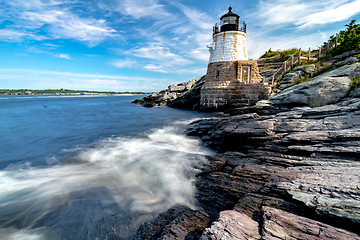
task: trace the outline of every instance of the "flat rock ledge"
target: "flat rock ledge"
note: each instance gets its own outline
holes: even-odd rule
[[[280,113],[263,115],[258,112],[226,117],[198,120],[188,126],[186,134],[202,139],[205,145],[217,151],[216,155],[207,157],[208,162],[195,177],[196,195],[198,208],[194,210],[182,206],[178,206],[160,215],[152,221],[141,226],[137,233],[136,239],[304,239],[360,239],[360,98],[347,98],[335,104],[318,107],[296,107]]]

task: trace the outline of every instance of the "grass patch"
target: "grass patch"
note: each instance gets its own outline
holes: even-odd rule
[[[296,85],[309,81],[310,77],[309,76],[305,76],[307,77],[302,78],[295,82],[295,86]]]
[[[330,71],[332,65],[331,64],[327,64],[329,65],[326,65],[323,67],[317,70],[313,75],[313,77],[315,77],[324,73]]]
[[[349,85],[351,89],[352,90],[353,90],[357,89],[359,84],[360,78],[360,77],[357,77],[352,80],[354,81],[351,81]]]

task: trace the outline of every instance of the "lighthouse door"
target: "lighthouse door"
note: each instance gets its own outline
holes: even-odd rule
[[[249,83],[250,79],[250,66],[242,66],[242,82]]]

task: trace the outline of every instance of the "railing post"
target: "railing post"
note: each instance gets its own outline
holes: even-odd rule
[[[308,61],[310,61],[310,57],[311,49],[309,46],[308,57]]]
[[[319,59],[321,57],[321,53],[322,47],[320,45],[319,50]]]
[[[286,61],[284,61],[284,73],[287,71],[286,66],[287,68],[286,64],[287,66]]]
[[[301,59],[301,47],[299,50],[299,54],[298,61],[300,65]]]
[[[273,87],[274,83],[275,73],[272,77],[272,84],[271,84]]]
[[[293,68],[294,62],[294,55],[291,55],[291,68]]]

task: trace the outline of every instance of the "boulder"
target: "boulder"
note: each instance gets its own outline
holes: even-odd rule
[[[316,209],[318,215],[325,215],[330,219],[334,219],[340,225],[344,224],[355,227],[360,225],[360,190],[360,163],[341,161],[343,162],[333,161],[328,163],[324,163],[319,166],[313,166],[295,167],[280,171],[273,175],[268,181],[267,186],[281,190],[285,190],[294,199],[303,203],[310,208]]]
[[[339,67],[347,65],[350,65],[359,61],[358,60],[356,57],[351,57],[343,61],[341,61],[335,64],[335,67]]]
[[[292,86],[299,80],[300,80],[301,76],[296,72],[292,72],[285,74],[281,80],[280,84],[278,88],[278,89],[283,90]]]
[[[258,223],[246,215],[233,210],[229,210],[221,212],[218,220],[212,224],[211,228],[206,228],[201,237],[200,240],[223,240],[228,239],[228,240],[232,239],[237,240],[257,240],[261,238],[261,237],[258,231]]]
[[[299,106],[306,106],[317,107],[335,103],[341,99],[349,95],[350,91],[350,83],[354,77],[360,76],[360,63],[356,63],[351,65],[347,65],[323,74],[311,79],[307,82],[291,87],[268,99],[271,103],[276,105]]]
[[[316,72],[316,68],[314,64],[310,64],[308,65],[301,66],[295,67],[292,71],[292,72],[285,74],[281,80],[280,84],[278,87],[278,89],[283,90],[292,86],[295,85],[296,82],[302,78],[307,77],[312,77],[315,72]]]
[[[179,85],[181,86],[177,85],[172,84],[172,85],[169,86],[168,89],[170,92],[181,92],[185,90],[185,86]]]
[[[350,97],[360,97],[360,85],[357,89],[353,89],[350,93]]]
[[[328,239],[338,239],[359,240],[360,238],[357,234],[341,229],[316,221],[306,218],[302,217],[276,209],[268,207],[263,207],[261,211],[263,216],[263,225],[261,229],[262,235],[262,239],[266,240],[277,239],[311,239],[315,240]]]
[[[197,78],[192,86],[190,80],[189,84],[191,85],[191,89],[183,93],[176,99],[168,104],[169,107],[185,109],[199,109],[200,97],[200,91],[205,82],[205,76],[201,77],[203,78],[198,79]]]
[[[293,72],[297,72],[300,76],[311,76],[316,72],[316,68],[314,64],[310,64],[308,65],[298,66],[293,69]]]
[[[183,206],[175,206],[166,212],[160,214],[154,219],[150,222],[141,225],[137,231],[136,236],[132,239],[136,240],[145,239],[197,239],[201,236],[202,231],[208,226],[210,222],[210,218],[204,214],[199,211],[190,209]]]
[[[167,106],[176,108],[195,109],[199,109],[200,97],[200,90],[204,83],[206,77],[203,77],[184,82],[177,85],[172,84],[168,88],[157,93],[152,94],[141,99],[137,99],[132,103],[137,103],[147,107],[158,106]]]
[[[199,79],[193,79],[195,80],[191,80],[185,84],[185,88],[186,90],[190,90],[193,86],[197,80],[201,80]]]

